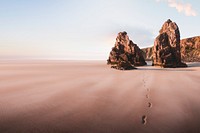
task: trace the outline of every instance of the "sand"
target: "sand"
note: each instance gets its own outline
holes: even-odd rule
[[[92,133],[200,133],[200,63],[190,63],[188,68],[166,69],[150,66],[140,67],[136,70],[128,71],[121,71],[113,69],[106,65],[104,61],[0,61],[0,132],[3,133]]]

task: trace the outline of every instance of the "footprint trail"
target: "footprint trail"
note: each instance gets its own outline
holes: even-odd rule
[[[150,100],[150,88],[148,88],[146,83],[147,81],[147,77],[146,79],[145,73],[144,73],[142,81],[143,81],[143,86],[146,91],[147,91],[146,95],[147,103],[147,107],[146,114],[150,114],[147,112],[151,111],[148,109],[152,108],[153,105],[151,101]],[[145,125],[147,124],[147,115],[143,115],[142,118],[142,124]]]

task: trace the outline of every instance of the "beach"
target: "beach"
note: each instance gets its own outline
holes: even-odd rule
[[[200,80],[200,63],[188,63],[188,68],[168,68],[152,67],[149,62],[147,66],[139,67],[135,70],[123,71],[112,69],[107,65],[105,61],[52,61],[44,60],[22,61],[11,61],[5,60],[0,62],[0,132],[3,133],[92,133],[200,133]]]

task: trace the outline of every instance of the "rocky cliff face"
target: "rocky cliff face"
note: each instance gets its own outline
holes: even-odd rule
[[[181,57],[182,61],[187,62],[200,62],[200,36],[196,36],[198,37],[194,37],[183,39],[180,41],[181,53]],[[150,48],[146,48],[142,49],[144,58],[146,59],[144,60],[152,60],[153,51],[153,47],[148,47]]]
[[[142,50],[143,56],[144,57],[146,61],[152,61],[153,57],[153,53],[152,55],[153,51],[153,47],[149,47],[141,49]]]
[[[122,70],[127,70],[134,69],[134,66],[141,66],[146,65],[146,63],[144,57],[143,57],[141,49],[135,44],[130,40],[126,32],[120,32],[117,37],[116,40],[115,46],[112,49],[110,53],[109,58],[107,61],[107,64],[111,65],[111,67]]]
[[[194,37],[181,40],[181,56],[184,61],[189,62],[200,62],[200,36],[196,37]]]

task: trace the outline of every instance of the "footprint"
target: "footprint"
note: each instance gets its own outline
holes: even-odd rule
[[[142,117],[142,123],[144,126],[147,122],[147,117],[148,116],[144,115]]]
[[[150,90],[148,87],[147,89],[148,93]]]
[[[147,100],[149,97],[148,93],[146,96]]]
[[[152,107],[152,103],[150,101],[148,104],[149,109],[150,108]]]

